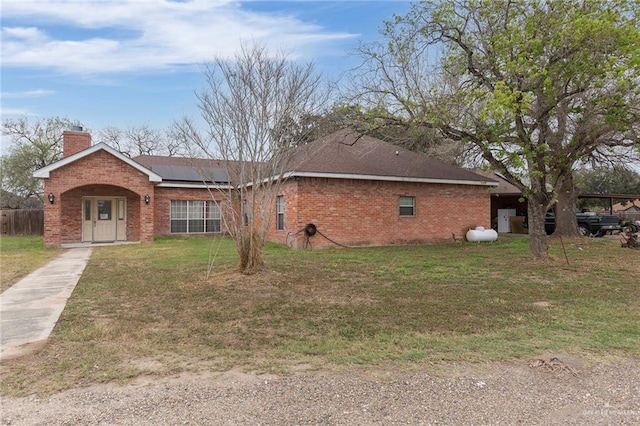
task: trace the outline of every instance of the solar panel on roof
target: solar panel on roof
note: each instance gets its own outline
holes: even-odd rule
[[[225,169],[217,168],[207,168],[203,167],[199,168],[184,166],[152,165],[151,170],[160,175],[164,180],[192,182],[201,182],[205,181],[210,182],[228,182],[228,176]]]

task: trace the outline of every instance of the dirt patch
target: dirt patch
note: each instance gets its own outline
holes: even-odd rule
[[[526,361],[477,365],[464,363],[443,365],[438,374],[427,371],[399,372],[383,369],[347,369],[337,372],[324,370],[284,376],[247,373],[239,369],[217,372],[205,371],[162,378],[140,377],[125,386],[111,384],[72,389],[43,398],[1,398],[3,424],[20,425],[43,424],[53,425],[76,424],[150,424],[159,425],[182,424],[318,424],[341,425],[434,424],[489,424],[568,425],[599,424],[636,425],[640,420],[640,402],[637,397],[640,380],[639,360],[631,359],[621,364],[602,364],[580,369],[577,376],[558,370],[530,367]],[[563,364],[581,361],[562,354]],[[539,359],[550,359],[545,355]]]
[[[43,339],[43,340],[32,342],[19,346],[11,348],[5,352],[2,356],[2,361],[7,361],[12,360],[23,357],[36,354],[42,350],[47,344],[47,339]]]

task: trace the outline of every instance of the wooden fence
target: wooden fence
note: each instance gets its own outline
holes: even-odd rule
[[[0,210],[1,224],[1,232],[3,236],[26,235],[43,235],[44,231],[44,211],[41,209],[30,209],[26,210]]]

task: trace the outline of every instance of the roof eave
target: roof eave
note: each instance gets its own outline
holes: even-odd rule
[[[51,172],[74,162],[78,160],[101,150],[105,151],[131,166],[137,170],[145,174],[149,177],[149,182],[156,183],[162,182],[162,177],[143,166],[135,161],[103,143],[99,143],[86,149],[64,158],[56,162],[37,170],[33,174],[34,177],[44,179],[50,178],[50,174]]]
[[[417,177],[395,176],[371,175],[336,173],[310,172],[294,172],[288,172],[283,175],[283,178],[304,177],[329,178],[340,179],[369,180],[402,182],[425,183],[451,184],[464,185],[483,186],[496,187],[500,184],[497,182],[487,180],[485,181],[478,181],[459,179],[444,179]]]
[[[209,189],[224,190],[228,190],[234,188],[228,184],[215,184],[200,182],[201,183],[191,182],[178,182],[164,181],[156,186],[162,188],[174,188],[197,189]]]

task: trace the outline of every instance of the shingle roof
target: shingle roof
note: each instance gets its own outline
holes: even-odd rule
[[[625,211],[636,211],[640,210],[640,199],[636,199],[638,200],[627,201],[626,203],[618,203],[613,205],[613,210],[616,211],[620,212]]]
[[[498,182],[498,187],[492,188],[491,193],[498,195],[521,195],[522,191],[499,174],[493,171],[485,171],[475,170],[475,173],[486,177],[497,182]]]
[[[451,181],[484,184],[495,184],[492,180],[462,168],[444,163],[421,153],[417,153],[351,130],[341,130],[318,140],[298,148],[293,161],[293,174],[306,174],[310,173],[342,175],[357,175],[374,177],[397,178],[401,180],[408,178],[442,181]]]
[[[351,130],[342,130],[310,143],[296,147],[288,176],[318,176],[381,180],[409,180],[481,185],[497,185],[493,180],[459,167],[447,164],[421,153],[417,153]],[[193,182],[214,181],[218,183],[229,182],[227,171],[222,160],[196,159],[177,157],[151,156],[143,155],[132,159],[162,177],[163,181],[182,182]]]

